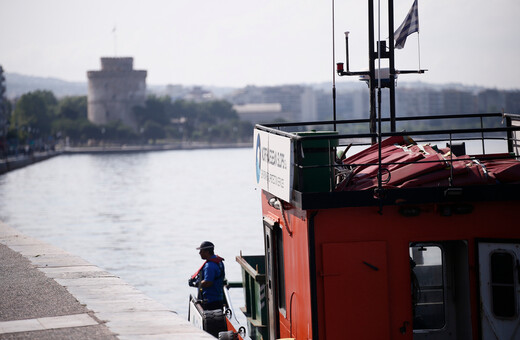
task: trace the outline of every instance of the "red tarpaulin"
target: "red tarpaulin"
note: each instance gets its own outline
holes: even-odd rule
[[[449,186],[451,177],[451,185],[458,186],[493,184],[520,182],[520,162],[515,159],[489,159],[483,156],[481,161],[465,155],[457,157],[451,153],[449,148],[439,149],[431,145],[417,145],[410,138],[395,136],[381,142],[381,157],[382,183],[383,187],[392,188],[428,187]],[[376,144],[342,161],[343,165],[351,167],[351,173],[338,184],[337,189],[351,191],[371,189],[378,186],[377,176],[379,169],[378,159],[379,161],[378,145]],[[499,156],[506,157],[509,155],[505,154]]]

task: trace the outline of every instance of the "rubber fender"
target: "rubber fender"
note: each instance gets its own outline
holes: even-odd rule
[[[203,322],[203,327],[205,331],[209,333],[215,337],[218,337],[219,332],[226,331],[227,327],[225,316],[221,310],[208,310],[204,311]]]
[[[219,332],[218,337],[219,340],[238,340],[238,334],[233,332],[234,331],[227,331],[223,332]]]

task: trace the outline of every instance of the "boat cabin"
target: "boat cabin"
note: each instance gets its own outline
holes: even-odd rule
[[[322,131],[315,121],[312,126],[301,124],[257,125],[255,131],[257,181],[262,189],[262,208],[264,232],[265,258],[242,256],[236,258],[244,269],[244,281],[249,329],[245,338],[262,339],[510,339],[520,338],[520,231],[516,210],[520,208],[519,116],[496,113],[490,114],[403,118],[398,120],[398,126],[414,126],[419,119],[438,119],[451,126],[464,125],[470,128],[383,133],[379,144],[370,145],[371,135],[342,133],[357,124],[369,124],[369,120],[336,122],[338,131]]]

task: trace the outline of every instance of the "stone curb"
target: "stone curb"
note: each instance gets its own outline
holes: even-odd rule
[[[0,242],[25,257],[39,270],[62,286],[88,309],[92,311],[95,317],[105,323],[111,332],[115,333],[119,339],[130,339],[134,340],[147,339],[214,339],[211,335],[193,326],[186,320],[156,301],[150,298],[118,277],[93,265],[86,261],[49,244],[25,235],[10,227],[0,221]]]

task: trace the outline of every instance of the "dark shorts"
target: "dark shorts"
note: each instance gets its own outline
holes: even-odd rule
[[[213,302],[204,302],[203,301],[202,306],[204,310],[209,310],[222,309],[224,304],[223,305],[223,301],[217,301]]]

